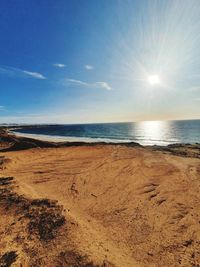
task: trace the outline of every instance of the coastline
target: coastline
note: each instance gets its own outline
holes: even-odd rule
[[[114,139],[98,138],[80,137],[68,137],[56,136],[44,135],[36,134],[22,133],[15,131],[9,131],[10,133],[20,137],[23,137],[30,138],[43,141],[56,142],[76,142],[81,143],[79,142],[88,143],[108,143],[112,144],[125,143],[131,143],[131,141],[127,140]]]
[[[77,147],[86,146],[90,146],[94,147],[99,145],[104,146],[116,146],[135,147],[139,147],[154,151],[162,151],[162,152],[185,157],[193,157],[200,158],[200,144],[197,143],[193,144],[184,144],[180,143],[170,144],[165,146],[161,145],[142,145],[138,143],[134,142],[104,142],[101,140],[97,140],[97,142],[88,142],[88,140],[84,140],[80,141],[80,139],[77,140],[72,138],[69,142],[62,138],[58,140],[57,138],[49,138],[41,135],[39,139],[37,135],[27,135],[29,134],[16,135],[14,131],[10,131],[9,129],[0,127],[0,152],[13,151],[17,151],[29,149],[34,148],[53,148],[77,146]]]
[[[200,127],[200,120],[187,120],[185,121],[164,121],[150,122],[116,123],[108,123],[90,124],[56,125],[20,125],[8,125],[7,129],[11,131],[16,135],[19,136],[53,142],[73,142],[96,143],[133,143],[138,143],[143,146],[166,146],[180,143],[185,144],[189,143],[194,144],[200,142],[200,137],[199,133]]]
[[[138,140],[124,139],[104,138],[99,138],[95,137],[95,138],[90,137],[62,136],[38,134],[25,133],[21,133],[11,129],[7,132],[11,134],[13,134],[18,137],[30,138],[33,139],[43,141],[58,143],[68,142],[69,143],[86,143],[91,144],[89,143],[99,144],[97,143],[106,144],[131,144],[133,143],[138,144],[142,146],[152,146],[166,147],[170,145],[178,144],[182,144],[183,143],[178,143],[174,141],[173,142],[157,140],[157,142],[154,140],[144,140],[140,139]]]

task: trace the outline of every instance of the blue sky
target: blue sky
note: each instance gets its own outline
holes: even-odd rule
[[[73,123],[177,119],[200,119],[200,0],[165,1],[151,0],[66,0],[1,0],[0,5],[0,32],[1,36],[0,49],[0,122],[51,123]],[[149,82],[152,76],[156,76],[160,82],[153,84]]]

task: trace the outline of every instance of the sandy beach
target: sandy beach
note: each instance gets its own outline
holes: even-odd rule
[[[200,145],[179,145],[165,148],[159,147],[143,147],[136,144],[128,145],[118,144],[58,144],[31,140],[20,137],[10,137],[2,131],[0,145],[0,266],[12,266],[5,263],[10,263],[14,266],[112,266],[120,267],[152,266],[199,266],[200,260]]]

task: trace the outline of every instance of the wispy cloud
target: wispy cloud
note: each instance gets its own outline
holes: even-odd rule
[[[52,65],[58,68],[65,68],[67,66],[65,64],[61,63],[56,63]]]
[[[77,86],[82,86],[88,88],[98,88],[107,90],[111,90],[113,88],[106,82],[98,82],[92,83],[84,82],[79,80],[73,79],[65,79],[64,82],[70,84]]]
[[[107,90],[111,90],[113,88],[106,82],[96,82],[96,84],[95,82],[96,86]]]
[[[75,85],[88,86],[89,84],[85,82],[79,80],[71,79],[65,79],[65,82]]]
[[[94,66],[90,65],[85,65],[85,69],[89,70],[93,70],[94,68]]]
[[[46,79],[46,77],[42,74],[38,72],[34,72],[27,70],[25,70],[13,67],[7,66],[0,66],[0,73],[6,74],[12,76],[18,76],[23,75],[30,76],[36,79]]]
[[[46,79],[46,77],[40,73],[36,72],[32,72],[24,70],[23,69],[23,73],[27,74],[28,75],[34,77],[32,78],[41,79]]]

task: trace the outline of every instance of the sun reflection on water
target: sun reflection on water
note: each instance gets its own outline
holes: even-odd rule
[[[170,124],[170,121],[142,121],[144,122],[139,122],[135,124],[134,128],[134,132],[138,133],[137,134],[137,139],[140,140],[140,143],[145,144],[145,145],[148,144],[154,145],[152,144],[166,145],[170,143],[168,142],[178,142],[178,139],[173,138],[172,134],[171,132],[172,128]],[[165,142],[164,140],[169,140]]]

